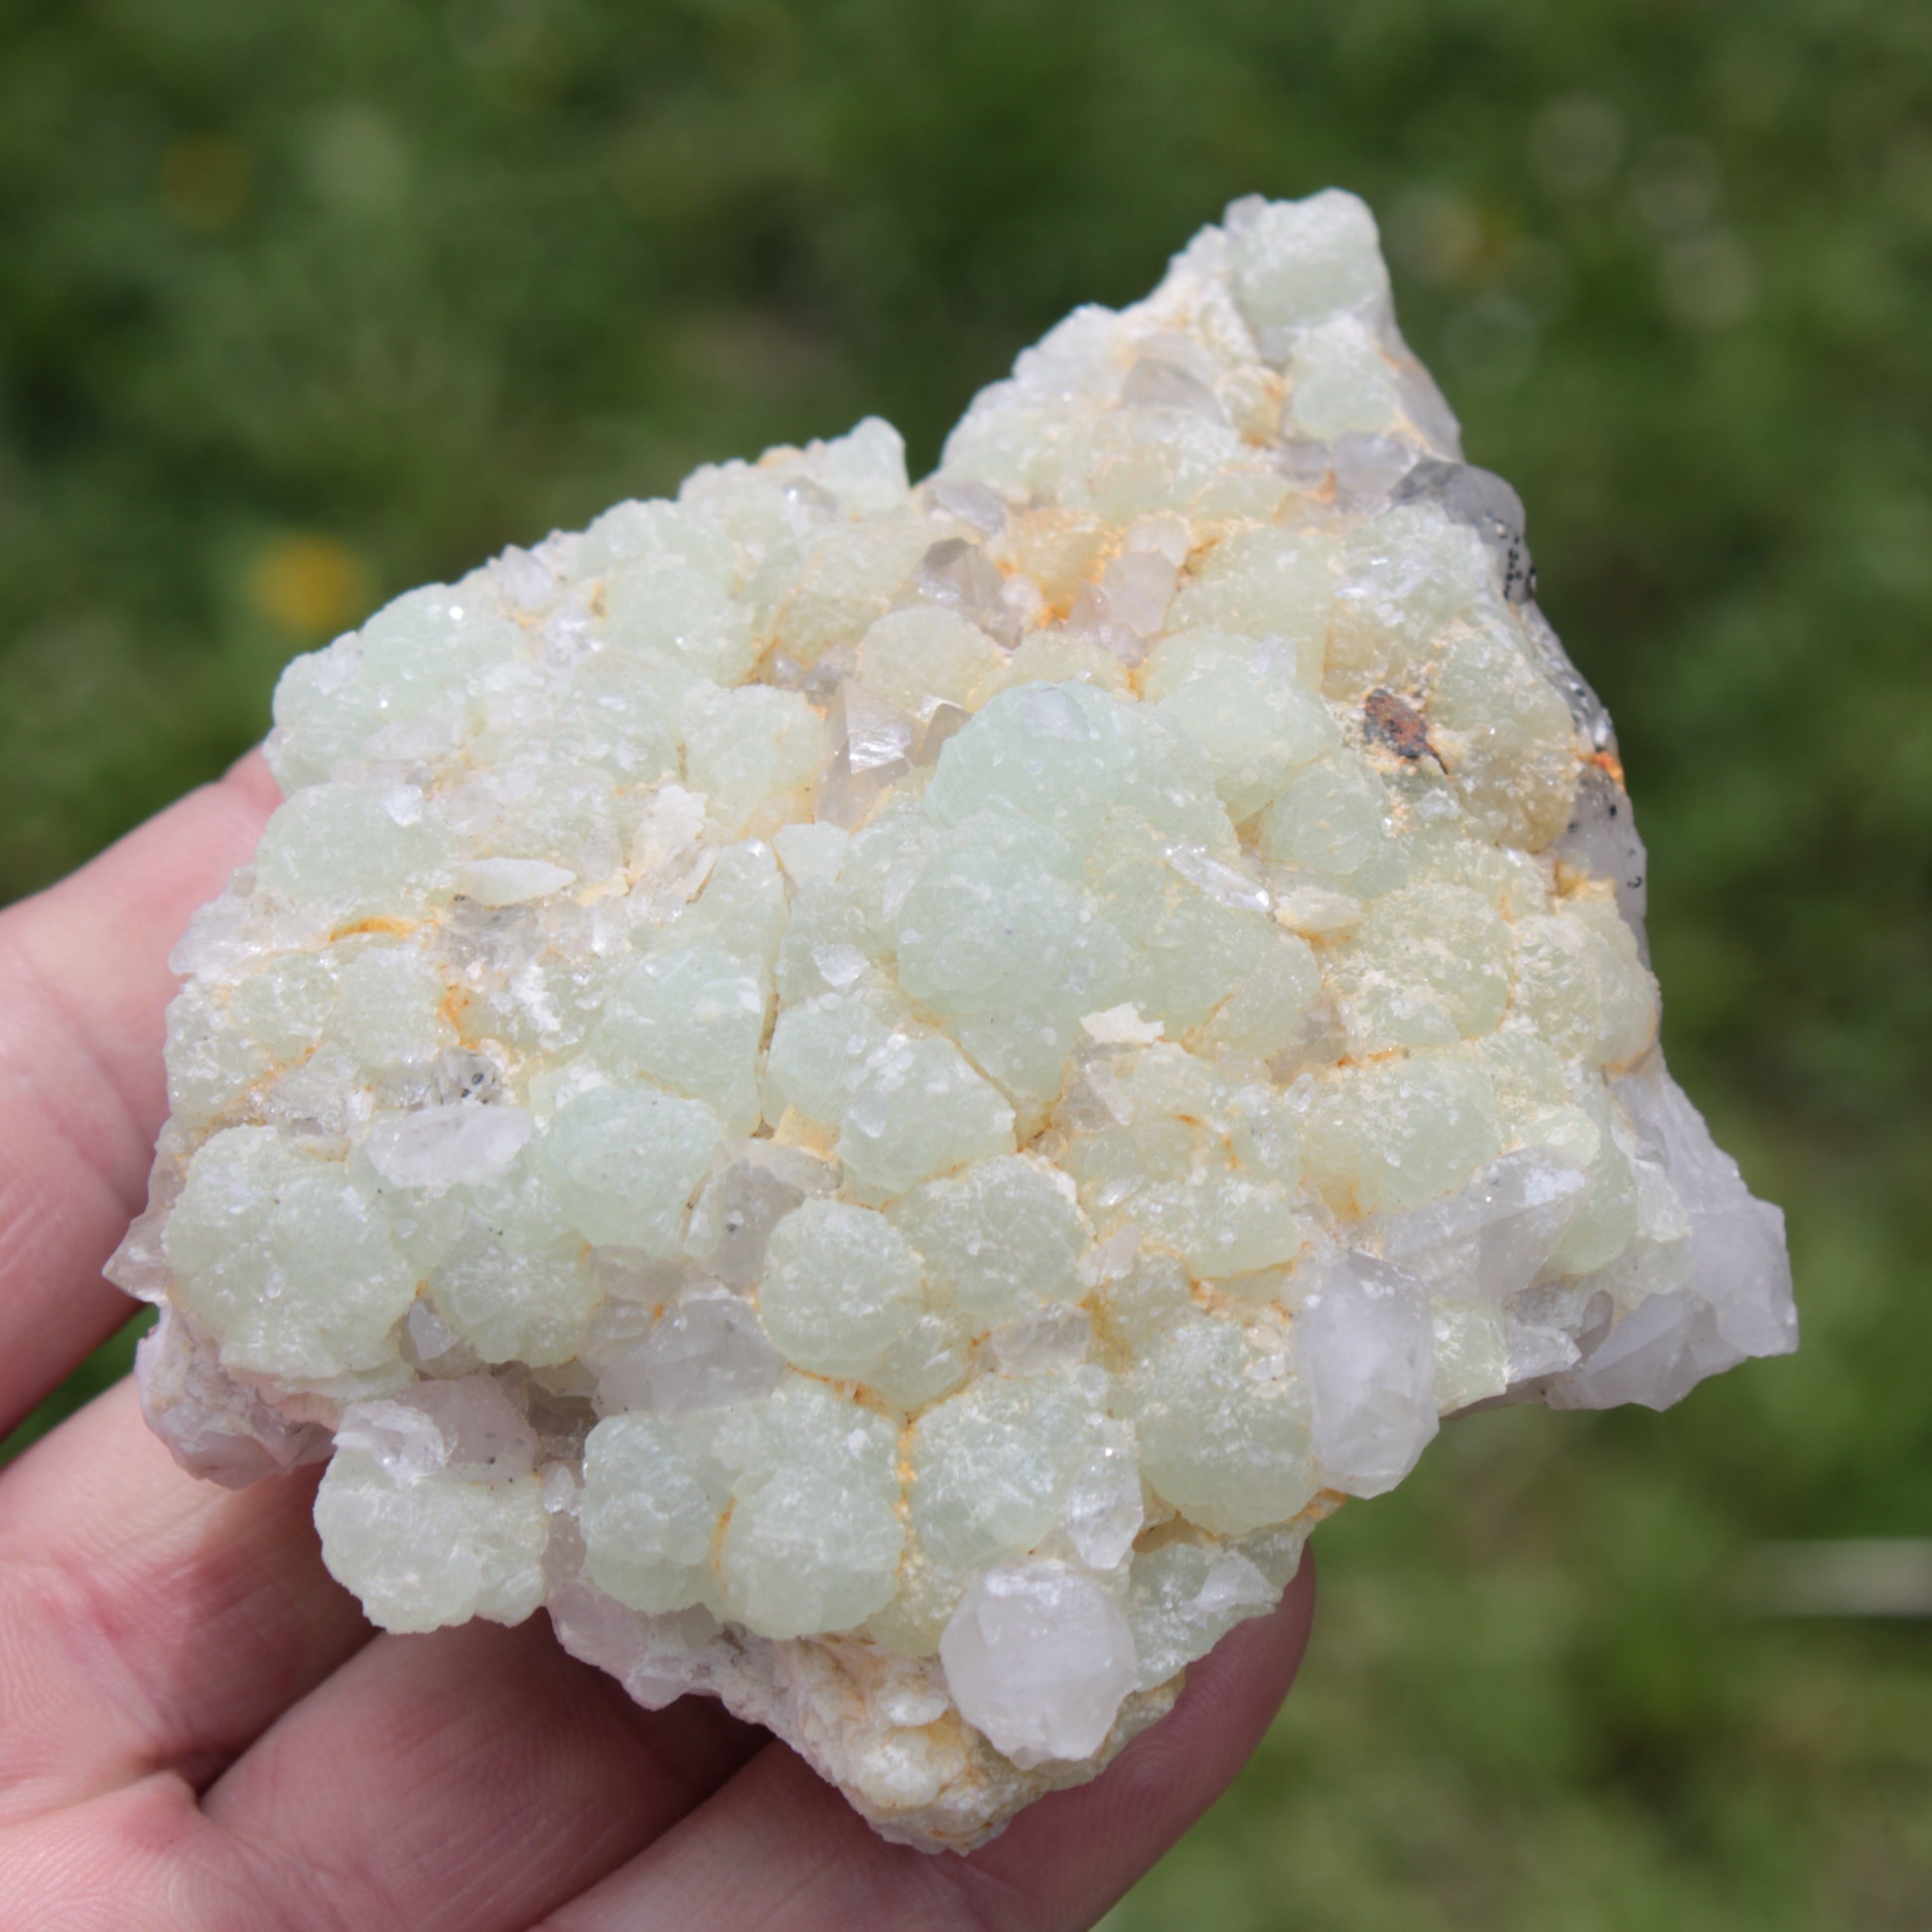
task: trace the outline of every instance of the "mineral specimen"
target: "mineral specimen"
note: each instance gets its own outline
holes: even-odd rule
[[[1316,1519],[1403,1479],[1447,1414],[1501,1400],[1668,1405],[1704,1376],[1796,1340],[1780,1214],[1753,1200],[1662,1064],[1641,925],[1645,868],[1606,718],[1539,613],[1516,493],[1459,458],[1455,420],[1398,336],[1369,211],[1337,191],[1297,204],[1236,203],[1137,307],[1077,311],[971,405],[933,478],[911,489],[890,426],[696,472],[682,487],[397,601],[282,678],[268,756],[286,794],[255,859],[183,940],[168,1045],[172,1117],[114,1279],[164,1311],[140,1360],[149,1417],[189,1468],[234,1485],[327,1456],[316,1514],[329,1567],[393,1631],[548,1611],[563,1642],[651,1707],[702,1690],[785,1735],[887,1835],[928,1848],[976,1844],[1041,1791],[1086,1778],[1171,1704],[1187,1663],[1278,1597]]]

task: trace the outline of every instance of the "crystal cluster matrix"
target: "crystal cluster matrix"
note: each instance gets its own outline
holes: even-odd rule
[[[1400,339],[1369,210],[1333,190],[1297,204],[1237,203],[1136,307],[1078,310],[970,406],[933,477],[911,488],[891,427],[697,471],[679,489],[400,599],[282,678],[268,754],[285,794],[251,866],[189,929],[167,1046],[172,1116],[114,1279],[163,1308],[140,1361],[148,1416],[187,1467],[232,1485],[327,1457],[315,1513],[329,1567],[389,1630],[549,1613],[563,1642],[651,1707],[702,1690],[786,1736],[887,1835],[929,1848],[979,1843],[1039,1792],[1086,1778],[1173,1702],[1187,1663],[1277,1599],[1316,1519],[1401,1481],[1448,1414],[1502,1400],[1665,1406],[1723,1367],[1796,1342],[1780,1214],[1753,1199],[1662,1063],[1642,926],[1644,864],[1607,719],[1541,617],[1516,493],[1460,459],[1455,419]]]

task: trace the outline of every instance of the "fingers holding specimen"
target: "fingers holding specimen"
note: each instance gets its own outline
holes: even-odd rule
[[[252,754],[219,782],[201,788],[131,833],[66,881],[0,913],[0,1082],[9,1100],[0,1114],[0,1435],[7,1431],[130,1311],[128,1302],[100,1278],[100,1270],[142,1203],[154,1140],[167,1104],[162,1056],[163,1013],[176,985],[167,957],[191,915],[250,854],[277,796],[258,756]]]
[[[331,1872],[333,1928],[518,1932],[627,1861],[730,1777],[765,1739],[708,1699],[687,1699],[661,1713],[642,1713],[611,1678],[563,1654],[543,1617],[512,1629],[478,1622],[421,1636],[382,1636],[282,1720],[205,1794],[204,1810],[220,1829],[262,1852],[289,1900],[299,1900],[305,1873]]]
[[[354,1600],[327,1576],[310,1516],[315,1482],[307,1473],[231,1492],[187,1476],[144,1425],[132,1385],[123,1381],[0,1473],[0,1819],[51,1809],[172,1767],[201,1784],[368,1639],[368,1629]]]

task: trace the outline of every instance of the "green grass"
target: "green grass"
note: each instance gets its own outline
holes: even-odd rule
[[[1932,1913],[1932,1631],[1754,1620],[1735,1601],[1740,1553],[1764,1537],[1932,1534],[1927,1066],[1932,1038],[1932,11],[1906,0],[1367,0],[1318,10],[1268,0],[760,4],[459,0],[437,7],[15,0],[0,6],[0,899],[35,889],[239,751],[260,732],[277,667],[391,593],[676,480],[693,462],[891,414],[923,464],[971,391],[1075,301],[1130,299],[1230,196],[1351,185],[1382,211],[1406,330],[1462,411],[1470,454],[1520,484],[1552,619],[1614,712],[1653,857],[1653,931],[1674,1063],[1758,1186],[1789,1208],[1807,1341],[1795,1360],[1745,1369],[1664,1417],[1493,1415],[1457,1427],[1403,1491],[1322,1531],[1324,1607],[1306,1684],[1233,1794],[1116,1916],[1120,1927],[1786,1931],[1922,1925]]]

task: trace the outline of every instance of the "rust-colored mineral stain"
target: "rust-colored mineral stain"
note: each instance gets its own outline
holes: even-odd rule
[[[352,923],[335,928],[331,938],[337,939],[367,934],[401,936],[415,931],[420,921],[388,915],[370,915]]]
[[[1377,688],[1368,694],[1363,707],[1366,736],[1370,743],[1379,745],[1412,762],[1430,757],[1447,773],[1447,766],[1429,738],[1427,727],[1422,715],[1403,698],[1384,688]]]
[[[469,1036],[467,1014],[474,1000],[471,992],[461,985],[450,985],[439,1010],[461,1039]]]

